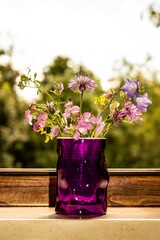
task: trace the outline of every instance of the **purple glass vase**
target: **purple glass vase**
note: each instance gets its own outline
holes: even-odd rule
[[[106,139],[86,138],[81,138],[78,140],[71,138],[57,138],[57,152],[58,156],[57,169],[57,190],[56,209],[56,213],[67,215],[72,215],[76,216],[83,215],[101,215],[106,213],[107,207],[107,188],[109,180],[109,176],[105,162],[104,151],[106,144]]]

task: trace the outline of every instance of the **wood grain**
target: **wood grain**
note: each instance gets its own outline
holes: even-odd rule
[[[160,206],[160,176],[111,176],[110,181],[108,189],[108,205],[111,206],[129,206],[127,207],[134,206]]]
[[[0,206],[54,206],[56,197],[56,173],[55,169],[50,170],[42,169],[38,170],[34,169],[20,170],[22,169],[0,169]],[[160,169],[152,170],[138,170],[116,169],[109,169],[110,176],[110,180],[108,190],[108,206],[123,206],[125,207],[136,206],[140,207],[145,206],[149,207],[152,206],[160,206]]]
[[[20,206],[33,205],[42,206],[46,205],[46,206],[50,205],[54,206],[55,202],[56,182],[56,177],[42,176],[1,176],[0,179],[0,206],[6,205],[4,206],[22,205]]]

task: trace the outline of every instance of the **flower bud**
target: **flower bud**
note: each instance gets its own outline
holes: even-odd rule
[[[120,95],[119,93],[121,99],[126,99],[126,96],[124,92],[122,91],[120,91]]]

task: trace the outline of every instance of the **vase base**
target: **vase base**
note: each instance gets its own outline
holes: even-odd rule
[[[65,215],[73,217],[87,217],[87,215],[90,219],[90,217],[94,217],[104,215],[106,214],[106,207],[102,206],[101,204],[87,205],[83,204],[85,205],[63,204],[65,203],[59,205],[58,203],[55,210],[57,214]]]

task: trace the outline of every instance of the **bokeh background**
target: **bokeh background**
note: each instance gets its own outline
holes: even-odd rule
[[[133,125],[125,124],[113,128],[106,136],[107,140],[106,157],[108,167],[151,168],[160,168],[160,45],[160,1],[142,0],[120,0],[114,0],[110,1],[102,0],[7,0],[0,0],[0,124],[0,167],[45,168],[55,167],[57,159],[56,152],[56,140],[51,141],[45,145],[43,136],[33,132],[32,127],[28,125],[24,117],[24,113],[32,101],[37,98],[36,91],[30,90],[22,91],[18,89],[17,84],[20,75],[27,72],[31,68],[33,73],[37,72],[39,78],[46,89],[50,89],[54,81],[61,81],[66,86],[76,73],[81,71],[90,74],[98,83],[97,93],[102,93],[108,91],[112,88],[116,91],[124,82],[127,77],[131,79],[139,79],[144,85],[152,102],[144,116],[144,121],[142,125]],[[85,102],[85,110],[94,109],[94,95],[86,95]]]

